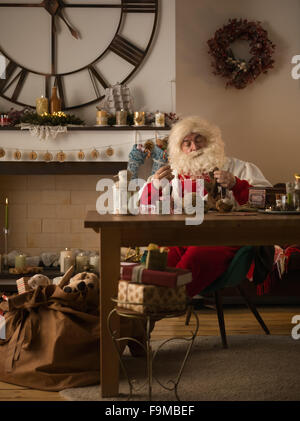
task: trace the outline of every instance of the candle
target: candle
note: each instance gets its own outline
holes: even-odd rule
[[[137,126],[144,126],[145,124],[145,112],[134,112],[134,125]]]
[[[43,96],[40,96],[42,97],[36,99],[36,111],[38,115],[43,115],[44,113],[48,113],[48,99]]]
[[[23,272],[26,267],[26,256],[24,254],[20,254],[15,257],[15,268],[17,269],[18,273],[23,273]]]
[[[97,111],[97,115],[96,122],[97,120],[97,125],[103,126],[107,126],[108,124],[108,113],[104,110],[99,110]]]
[[[164,127],[165,125],[165,114],[158,111],[155,114],[155,126],[158,127]]]
[[[8,229],[8,198],[6,198],[5,207],[5,229]]]
[[[116,125],[121,126],[126,126],[127,124],[127,111],[122,109],[122,110],[116,112]]]
[[[65,273],[66,271],[65,264],[64,266],[65,259],[66,257],[70,257],[74,262],[74,257],[73,253],[69,248],[65,248],[65,250],[61,251],[60,254],[60,269],[61,273]]]
[[[95,254],[95,255],[90,256],[89,265],[90,263],[90,270],[93,272],[99,273],[99,255]]]
[[[89,262],[89,258],[83,253],[79,253],[76,257],[76,272],[78,273],[83,272],[87,270],[88,270]]]

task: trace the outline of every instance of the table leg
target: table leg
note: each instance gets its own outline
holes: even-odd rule
[[[113,228],[102,228],[100,231],[100,371],[101,393],[101,397],[110,397],[118,395],[119,385],[119,363],[118,356],[111,337],[107,327],[107,318],[114,305],[110,298],[117,296],[118,282],[120,278],[120,254],[121,238],[119,229]],[[114,317],[113,329],[119,331],[119,319]]]

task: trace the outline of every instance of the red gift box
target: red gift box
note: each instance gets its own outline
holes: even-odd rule
[[[129,281],[153,285],[169,287],[173,288],[184,285],[192,281],[192,273],[188,270],[177,268],[167,267],[165,271],[161,271],[146,269],[145,266],[140,265],[136,264],[128,265],[121,265],[121,279]]]

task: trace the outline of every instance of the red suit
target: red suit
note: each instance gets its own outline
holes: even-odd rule
[[[183,119],[173,126],[169,136],[168,145],[168,155],[170,168],[179,175],[181,182],[190,175],[203,178],[216,168],[234,176],[236,181],[233,187],[229,193],[240,206],[248,201],[249,186],[271,186],[268,181],[254,164],[234,158],[226,157],[220,128],[198,117],[192,116]],[[187,285],[187,292],[191,297],[199,293],[226,271],[239,246],[234,247],[223,247],[219,246],[211,247],[171,247],[168,258],[168,265],[189,270],[193,273],[193,281]],[[141,195],[141,205],[148,205],[159,200],[159,190],[155,189],[150,177]],[[177,180],[173,190],[173,198],[181,198],[180,191],[176,190]],[[192,191],[196,191],[196,181],[192,185]],[[196,146],[197,135],[200,137]],[[187,142],[188,146],[184,145],[183,141]]]
[[[239,246],[232,247],[226,246],[206,246],[201,247],[197,246],[179,247],[171,247],[168,256],[168,266],[187,269],[191,271],[193,276],[192,282],[187,285],[187,294],[191,297],[201,292],[204,288],[210,284],[226,271]],[[235,199],[240,205],[245,204],[248,200],[248,196],[250,184],[245,180],[241,180],[236,177],[236,183],[232,190]],[[141,198],[141,205],[151,204],[151,192],[153,196],[152,201],[159,198],[159,192],[150,181],[144,188]],[[195,182],[193,182],[193,191],[195,191]],[[183,182],[183,178],[179,177]]]

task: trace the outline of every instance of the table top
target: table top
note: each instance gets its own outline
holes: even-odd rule
[[[187,217],[193,218],[193,216],[183,215],[115,215],[109,214],[101,215],[96,211],[88,211],[84,224],[86,228],[114,226],[132,224],[130,225],[144,226],[150,224],[153,226],[157,225],[162,226],[186,226],[185,222]],[[204,220],[202,224],[192,226],[195,227],[200,227],[201,225],[224,224],[231,224],[235,222],[263,222],[267,224],[275,224],[276,226],[281,224],[288,225],[296,225],[300,224],[300,215],[293,214],[289,215],[285,214],[267,214],[256,212],[233,212],[227,213],[213,212],[209,212],[204,215]]]
[[[204,223],[197,225],[186,225],[187,215],[113,215],[109,214],[101,215],[94,211],[89,211],[84,223],[86,228],[91,228],[98,232],[104,229],[111,229],[120,231],[122,245],[127,246],[148,244],[148,242],[156,242],[161,245],[259,245],[282,244],[300,244],[300,215],[271,215],[254,212],[232,212],[228,213],[210,212],[204,215]]]

